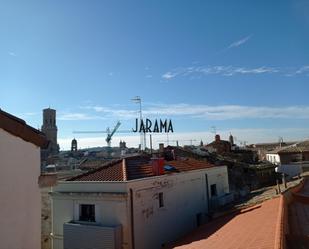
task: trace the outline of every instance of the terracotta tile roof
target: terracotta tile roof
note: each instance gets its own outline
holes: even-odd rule
[[[209,163],[205,161],[202,161],[190,158],[187,158],[183,159],[170,161],[166,161],[166,165],[170,165],[174,167],[180,172],[190,171],[192,170],[203,169],[207,168],[214,167],[214,165]]]
[[[180,157],[185,157],[199,159],[203,159],[203,157],[202,156],[195,153],[188,149],[182,148],[184,147],[170,146],[170,145],[165,148],[164,147],[164,152],[167,157],[168,157],[170,153],[171,156],[172,151],[174,152],[175,156]]]
[[[148,156],[133,156],[113,161],[106,164],[96,169],[75,177],[68,179],[68,181],[120,181],[131,180],[149,177],[154,176],[152,169],[151,158]],[[174,167],[174,170],[170,171],[167,170],[163,173],[168,174],[178,172],[182,172],[213,167],[213,165],[205,161],[200,161],[195,159],[187,158],[180,159],[169,161],[165,161],[165,165],[169,165]]]
[[[306,141],[300,142],[287,146],[279,148],[269,152],[268,153],[278,154],[283,153],[296,153],[305,152],[309,152],[309,142],[308,140]]]
[[[135,157],[131,157],[126,159],[126,170],[127,178],[128,180],[132,180],[141,178],[154,176],[153,172],[152,171],[152,167],[149,163],[151,159],[147,156],[137,156]]]
[[[167,246],[167,248],[188,249],[205,249],[203,248],[212,249],[257,249],[255,248],[264,249],[271,249],[275,248],[275,240],[280,206],[280,198],[275,198],[253,207],[241,211],[241,213],[222,217],[202,226],[190,234],[184,237],[177,242]]]
[[[281,146],[287,146],[297,143],[295,142],[281,142],[283,143],[278,142],[274,142],[272,143],[263,143],[251,144],[247,147],[252,148],[257,148],[268,149],[272,149],[280,146],[281,143]]]
[[[0,128],[15,136],[19,137],[26,141],[34,144],[40,147],[44,148],[48,145],[48,141],[43,133],[26,124],[27,123],[23,120],[18,118],[0,109]]]
[[[102,167],[95,169],[83,174],[67,179],[67,181],[123,181],[125,180],[124,173],[122,167],[123,163],[121,159],[106,163]]]
[[[90,159],[88,158],[83,161],[82,162],[79,167],[80,169],[87,170],[95,169],[100,167],[106,165],[107,161],[102,159]]]

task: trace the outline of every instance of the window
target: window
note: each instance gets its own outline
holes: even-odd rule
[[[209,187],[211,187],[211,196],[217,196],[217,191],[216,184],[213,184]]]
[[[80,204],[79,209],[79,220],[82,221],[95,222],[95,205],[91,204]]]
[[[159,206],[160,208],[164,206],[163,193],[164,192],[160,192],[159,195]]]

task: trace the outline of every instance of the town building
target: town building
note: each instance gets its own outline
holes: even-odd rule
[[[84,248],[82,249],[94,248],[153,249],[161,248],[165,244],[178,238],[207,221],[210,210],[231,200],[229,193],[227,166],[215,166],[207,162],[185,157],[174,158],[170,160],[138,155],[112,161],[96,169],[59,183],[51,192],[53,220],[52,225],[52,240],[54,249]]]
[[[262,143],[252,144],[246,147],[249,149],[256,152],[258,156],[259,160],[265,161],[266,159],[267,161],[266,154],[269,153],[271,151],[284,147],[295,144],[295,142],[285,142],[282,140],[278,141],[280,142],[266,143]]]
[[[223,140],[222,141],[219,134],[215,135],[215,140],[204,147],[210,152],[216,152],[218,154],[229,153],[231,150],[232,145],[229,141]]]
[[[77,141],[75,138],[71,141],[71,152],[76,152],[78,150]]]
[[[37,249],[41,248],[41,200],[40,187],[44,187],[48,180],[48,175],[41,175],[40,166],[40,147],[47,147],[47,141],[43,133],[27,125],[25,121],[5,112],[0,109],[0,163],[1,167],[0,180],[0,204],[1,208],[0,217],[0,248],[25,249]],[[55,180],[54,174],[50,176]]]
[[[126,149],[127,148],[126,143],[125,141],[120,140],[119,144],[119,148],[122,149]]]
[[[266,153],[266,159],[270,162],[278,166],[278,172],[284,173],[290,176],[294,176],[309,170],[309,140],[296,143],[289,146],[282,147]]]
[[[49,156],[56,155],[59,153],[59,146],[57,142],[57,131],[58,131],[56,123],[56,110],[49,108],[47,108],[43,110],[43,124],[41,128],[41,130],[45,135],[46,137],[49,142],[48,147],[44,149],[42,149],[41,154],[43,160],[46,160]]]

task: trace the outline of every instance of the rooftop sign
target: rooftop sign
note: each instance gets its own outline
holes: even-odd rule
[[[156,120],[151,121],[151,120],[147,118],[145,121],[142,119],[136,119],[136,122],[135,129],[132,129],[133,132],[150,133],[167,133],[172,132],[173,134],[173,127],[172,122],[169,118],[169,120],[165,119],[164,121],[160,119],[160,120],[154,119]]]

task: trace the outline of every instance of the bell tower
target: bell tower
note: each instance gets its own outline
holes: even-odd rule
[[[57,142],[57,135],[56,116],[56,110],[49,108],[45,108],[47,109],[43,109],[43,124],[41,128],[41,130],[46,136],[49,141],[49,143],[48,150],[49,154],[57,154],[59,151],[59,146]]]

